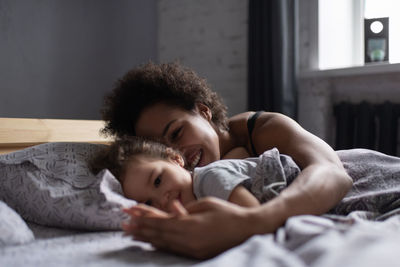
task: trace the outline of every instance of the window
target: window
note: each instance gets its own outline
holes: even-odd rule
[[[319,69],[323,70],[327,69],[351,67],[364,65],[364,18],[370,18],[389,17],[389,63],[400,63],[400,1],[396,0],[318,0],[318,47]]]

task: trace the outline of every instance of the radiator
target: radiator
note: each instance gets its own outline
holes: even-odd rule
[[[335,150],[358,148],[366,148],[376,150],[391,155],[399,156],[398,145],[398,120],[400,112],[400,104],[390,102],[386,102],[378,104],[374,104],[366,102],[356,103],[342,102],[334,106],[334,114],[336,122],[335,139]]]

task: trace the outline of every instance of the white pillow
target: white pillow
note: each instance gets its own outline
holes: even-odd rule
[[[120,229],[121,222],[128,217],[121,210],[122,206],[131,206],[137,203],[132,200],[126,199],[123,195],[121,186],[117,179],[107,170],[102,171],[96,176],[91,173],[88,164],[89,160],[105,146],[103,145],[84,143],[47,143],[4,155],[0,155],[0,198],[21,215],[25,220],[47,226],[91,230],[109,230]]]
[[[5,202],[0,201],[0,247],[4,246],[13,245],[18,245],[33,241],[34,240],[34,236],[32,232],[28,227],[22,218],[13,210],[4,203]]]

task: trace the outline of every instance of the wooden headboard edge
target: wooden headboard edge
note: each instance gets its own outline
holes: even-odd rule
[[[0,154],[8,153],[14,151],[35,145],[50,142],[81,142],[105,144],[112,142],[112,138],[101,136],[100,131],[104,126],[104,122],[100,120],[81,120],[59,119],[36,119],[14,118],[0,118]]]

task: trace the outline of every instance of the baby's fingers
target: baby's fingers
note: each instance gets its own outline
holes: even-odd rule
[[[175,215],[178,216],[183,215],[187,215],[188,213],[184,206],[179,202],[180,201],[175,200],[171,203],[170,208],[170,212]]]
[[[132,216],[141,217],[141,216],[156,217],[168,217],[168,213],[165,212],[153,207],[146,205],[142,204],[138,204],[136,205],[131,207],[127,209],[123,209],[123,211]]]
[[[136,222],[136,218],[132,217],[131,218],[129,221],[125,221],[121,222],[121,227],[124,232],[125,235],[132,235],[133,231],[137,230],[138,228],[138,226]]]
[[[140,210],[133,208],[135,207],[132,207],[128,208],[122,208],[122,211],[127,214],[133,216],[137,217],[140,216],[144,216],[145,214]]]

